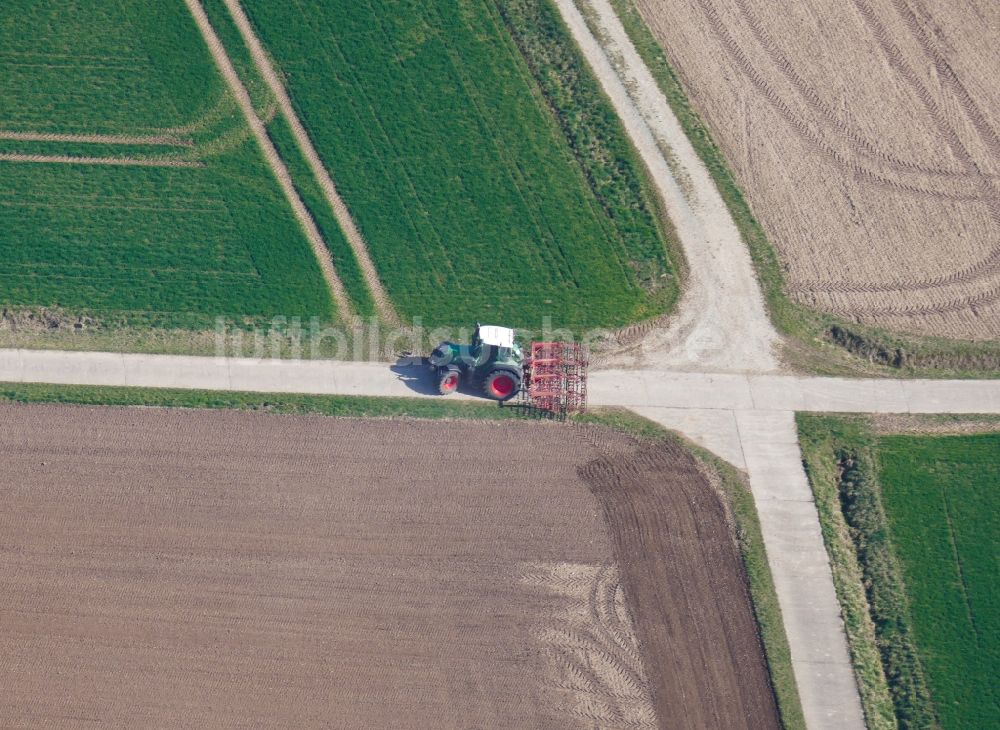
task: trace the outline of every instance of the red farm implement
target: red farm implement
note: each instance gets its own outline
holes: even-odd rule
[[[524,364],[525,377],[521,395],[524,405],[541,412],[563,419],[570,414],[586,411],[588,354],[585,347],[577,343],[561,342],[532,342]]]

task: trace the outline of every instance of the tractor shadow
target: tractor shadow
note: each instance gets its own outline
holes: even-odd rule
[[[396,363],[390,366],[390,370],[412,391],[421,395],[430,395],[442,398],[448,398],[439,394],[435,378],[425,358],[404,355],[398,358]],[[457,392],[480,400],[493,400],[486,396],[479,384],[474,382],[469,382],[463,379],[460,384]]]
[[[390,367],[391,372],[397,375],[397,379],[401,381],[411,390],[421,395],[437,395],[437,387],[425,358],[405,356],[398,357],[397,362]]]

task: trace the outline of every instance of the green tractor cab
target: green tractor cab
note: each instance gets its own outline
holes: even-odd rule
[[[429,364],[435,376],[439,392],[443,395],[455,392],[463,380],[479,383],[487,397],[500,401],[506,401],[516,396],[520,391],[524,376],[524,357],[520,345],[516,342],[514,329],[496,326],[485,326],[477,324],[471,344],[458,344],[446,341],[438,345],[429,357]]]

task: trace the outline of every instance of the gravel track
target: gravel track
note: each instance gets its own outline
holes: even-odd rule
[[[655,82],[606,0],[580,0],[580,6],[586,11],[587,20],[573,0],[556,0],[556,5],[623,122],[632,141],[646,165],[682,245],[689,270],[676,314],[661,328],[644,335],[640,345],[601,363],[608,366],[651,367],[705,371],[776,371],[779,366],[775,352],[779,337],[770,322],[747,249],[718,191]]]
[[[296,191],[288,170],[268,136],[265,125],[256,113],[248,93],[239,78],[222,44],[211,25],[199,0],[184,0],[206,43],[217,66],[239,106],[268,164],[271,168],[303,231],[315,255],[337,308],[337,316],[344,321],[350,321],[353,308],[335,268],[329,251],[316,224]]]

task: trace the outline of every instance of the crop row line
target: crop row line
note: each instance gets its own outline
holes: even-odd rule
[[[98,134],[72,134],[24,131],[0,130],[0,140],[39,142],[57,142],[120,145],[150,145],[188,147],[194,147],[194,142],[190,139],[181,138],[171,135],[120,135]]]

